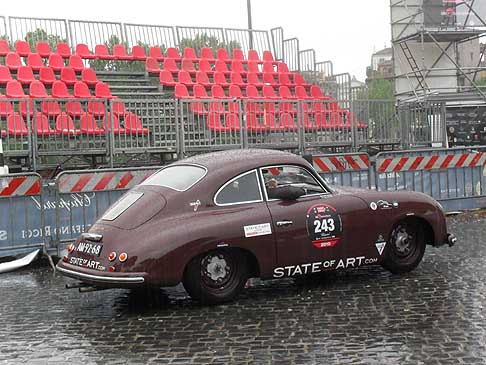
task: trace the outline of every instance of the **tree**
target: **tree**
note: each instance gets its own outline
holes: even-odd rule
[[[56,34],[48,34],[43,28],[38,28],[34,31],[28,32],[25,37],[25,39],[29,44],[31,50],[35,50],[37,42],[47,42],[54,53],[57,44],[67,40]]]
[[[368,90],[368,98],[374,100],[391,100],[394,98],[393,83],[392,81],[385,79],[374,79],[369,83]]]

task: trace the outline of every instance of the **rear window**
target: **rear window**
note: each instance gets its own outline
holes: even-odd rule
[[[141,185],[151,185],[167,187],[177,191],[186,191],[203,178],[206,174],[207,170],[203,167],[191,165],[177,165],[165,168],[157,172],[144,181]]]
[[[104,220],[113,221],[118,217],[124,212],[139,199],[144,195],[140,192],[133,192],[131,191],[126,194],[118,201],[103,215],[102,219]]]

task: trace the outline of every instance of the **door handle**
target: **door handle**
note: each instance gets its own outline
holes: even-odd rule
[[[293,221],[287,220],[283,220],[285,221],[277,221],[276,223],[277,227],[285,227],[289,226],[293,224]]]

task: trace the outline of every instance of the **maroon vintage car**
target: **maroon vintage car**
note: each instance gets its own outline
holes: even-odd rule
[[[265,150],[234,150],[196,156],[168,165],[125,194],[85,234],[67,248],[69,252],[56,266],[62,274],[79,280],[90,289],[117,287],[126,288],[172,286],[181,282],[192,297],[201,301],[215,303],[232,299],[242,290],[249,277],[269,279],[316,273],[323,271],[352,268],[370,264],[380,264],[395,274],[413,270],[422,259],[426,244],[437,246],[456,243],[455,236],[447,233],[444,215],[440,205],[427,195],[413,192],[380,192],[350,188],[329,187],[304,158],[289,153]]]

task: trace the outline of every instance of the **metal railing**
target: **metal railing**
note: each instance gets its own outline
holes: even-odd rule
[[[271,50],[271,45],[269,37],[267,31],[260,30],[238,29],[230,29],[226,28],[225,31],[226,46],[232,48],[241,48],[246,55],[250,49],[256,50],[260,55],[266,50]]]
[[[132,24],[124,24],[124,28],[125,40],[129,46],[137,45],[138,44],[150,46],[158,46],[164,49],[177,46],[176,34],[174,28],[170,26],[156,25]]]
[[[69,35],[68,24],[66,20],[62,19],[36,18],[18,17],[9,17],[10,40],[13,42],[17,40],[29,40],[34,44],[41,41],[51,43],[51,47],[55,47],[55,43],[62,42],[69,42]]]
[[[74,48],[76,44],[84,43],[93,51],[97,44],[105,44],[110,42],[115,44],[123,42],[125,40],[122,23],[114,22],[84,21],[85,20],[68,20],[70,35],[70,45]]]

